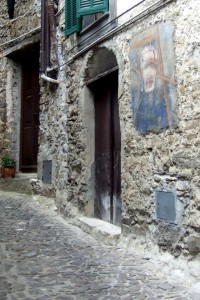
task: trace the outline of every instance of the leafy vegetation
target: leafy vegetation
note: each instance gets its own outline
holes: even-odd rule
[[[1,158],[1,168],[15,168],[16,164],[16,162],[14,161],[15,160],[7,156],[5,156]]]

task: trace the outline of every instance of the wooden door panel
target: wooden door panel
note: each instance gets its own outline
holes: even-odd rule
[[[116,151],[114,152],[113,163],[113,224],[118,225],[118,226],[121,225],[121,156],[120,151]]]
[[[95,183],[95,213],[96,217],[108,222],[111,222],[110,210],[111,208],[110,209],[111,202],[110,204],[111,188],[110,168],[111,162],[110,157],[110,153],[103,153],[101,154],[99,153],[95,155],[95,174],[96,178]]]
[[[94,94],[95,108],[95,208],[94,206],[95,216],[106,221],[119,225],[121,224],[121,153],[120,155],[121,147],[121,142],[120,129],[118,105],[118,74],[113,74],[93,83],[91,88]]]
[[[26,168],[31,168],[33,165],[32,152],[34,148],[34,141],[32,137],[33,137],[33,128],[31,127],[25,127],[23,131],[23,135],[24,143],[22,152],[23,160],[23,167]]]
[[[110,120],[111,116],[110,97],[107,87],[105,85],[101,86],[97,85],[94,91],[98,92],[95,99],[95,179],[95,213],[97,217],[106,221],[110,222],[110,204],[111,188],[112,184],[111,179],[111,148],[110,141],[111,143]]]
[[[112,143],[113,149],[112,147],[113,159],[113,211],[113,224],[117,225],[121,225],[121,143],[120,122],[119,117],[118,96],[118,75],[116,72],[111,79],[110,81],[112,102],[112,121],[113,139]]]
[[[28,171],[29,172],[36,171],[37,165],[38,143],[39,119],[39,52],[35,50],[31,53],[25,53],[22,65],[22,94],[21,117],[21,145],[20,166],[20,170],[24,172]]]
[[[33,121],[32,119],[33,113],[32,105],[33,101],[33,97],[31,94],[30,96],[26,96],[25,102],[24,105],[24,127],[26,127],[31,125]]]

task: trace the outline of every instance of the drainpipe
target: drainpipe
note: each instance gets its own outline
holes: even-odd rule
[[[59,84],[59,80],[55,79],[52,78],[45,75],[46,74],[41,74],[41,78],[46,81],[51,83],[58,84]]]
[[[45,59],[45,1],[43,0],[41,2],[41,36],[40,53],[40,69],[42,73],[44,72],[46,68]]]
[[[59,65],[58,56],[58,48],[56,34],[56,21],[55,17],[54,4],[53,0],[48,0],[48,18],[50,30],[51,40],[52,45],[55,53],[57,65]]]
[[[46,81],[51,83],[58,84],[59,84],[59,81],[50,77],[46,75],[47,69],[47,68],[50,64],[50,51],[49,30],[49,24],[51,29],[52,41],[55,50],[55,44],[56,46],[56,32],[55,25],[51,26],[51,22],[52,24],[54,23],[55,24],[55,22],[53,22],[53,15],[55,21],[55,16],[54,12],[51,7],[53,1],[46,0],[42,0],[41,3],[41,74],[41,78]],[[56,52],[56,58],[58,64],[58,52],[54,51]],[[50,11],[50,17],[49,14],[49,9]]]

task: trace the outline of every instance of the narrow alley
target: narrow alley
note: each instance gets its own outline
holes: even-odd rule
[[[190,281],[185,277],[175,276],[177,280],[163,273],[162,265],[156,264],[150,260],[116,247],[103,245],[77,227],[66,222],[54,209],[48,208],[48,202],[41,202],[30,196],[1,192],[0,201],[0,300],[58,299],[75,300],[95,300],[120,299],[125,300],[138,299],[174,299],[178,300],[199,299],[197,294],[190,287]]]

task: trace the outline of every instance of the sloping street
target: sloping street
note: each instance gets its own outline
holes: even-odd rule
[[[186,276],[178,277],[174,280],[162,272],[163,264],[157,264],[134,253],[128,252],[118,247],[103,245],[77,227],[68,223],[54,210],[48,207],[48,198],[43,203],[30,196],[0,192],[0,199],[0,300],[58,299],[77,300],[104,300],[111,299],[115,300],[146,299],[174,299],[179,300],[200,299],[190,287],[191,283]]]

